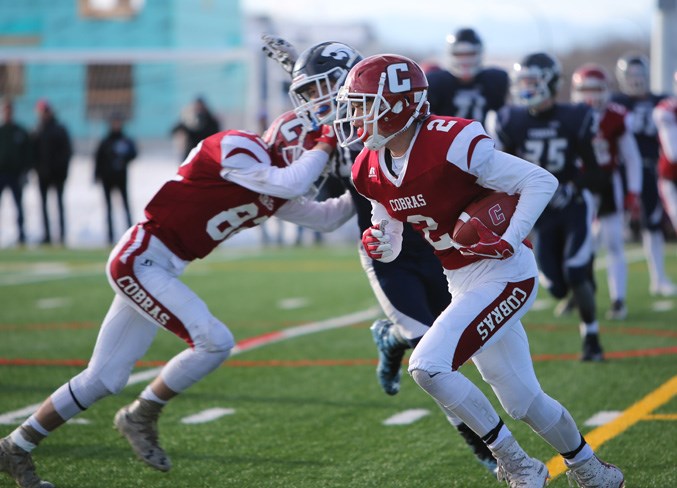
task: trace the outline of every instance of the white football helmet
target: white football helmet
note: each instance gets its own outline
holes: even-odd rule
[[[619,58],[616,64],[616,76],[619,86],[621,92],[627,95],[635,97],[641,97],[645,95],[649,92],[649,60],[644,54],[638,53],[627,53]]]

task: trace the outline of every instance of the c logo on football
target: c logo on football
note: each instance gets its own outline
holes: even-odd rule
[[[502,223],[505,222],[506,218],[500,205],[501,204],[497,204],[493,206],[488,210],[489,216],[493,225],[497,226]]]

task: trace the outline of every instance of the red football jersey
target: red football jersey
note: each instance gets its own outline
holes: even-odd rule
[[[224,179],[221,175],[222,170],[233,167],[240,168],[248,164],[260,164],[282,166],[283,162],[271,162],[265,143],[255,134],[244,131],[231,130],[217,133],[203,140],[189,155],[186,160],[179,168],[177,176],[163,185],[146,206],[144,227],[158,238],[181,259],[192,260],[205,257],[221,242],[246,228],[256,226],[276,212],[287,200],[258,193]]]
[[[625,119],[627,112],[623,106],[615,103],[609,103],[601,116],[598,133],[593,141],[593,145],[601,169],[610,173],[617,169],[619,165],[618,156],[618,142],[620,137],[626,132]]]
[[[365,196],[382,204],[392,217],[402,222],[409,222],[414,229],[422,234],[434,248],[445,269],[457,269],[483,258],[476,256],[464,256],[452,246],[451,236],[458,217],[471,201],[491,190],[478,185],[476,176],[461,169],[467,168],[477,141],[489,137],[482,131],[472,131],[471,138],[454,145],[459,133],[474,121],[459,118],[432,116],[423,123],[410,154],[407,168],[396,184],[383,173],[386,164],[382,161],[384,151],[363,151],[356,159],[352,169],[352,176],[356,189]],[[459,158],[452,164],[447,158]]]
[[[677,181],[677,161],[670,161],[666,155],[661,143],[661,148],[659,153],[658,172],[660,177],[673,181]],[[657,106],[656,109],[665,111],[674,114],[674,117],[677,118],[677,98],[673,97],[663,99]]]

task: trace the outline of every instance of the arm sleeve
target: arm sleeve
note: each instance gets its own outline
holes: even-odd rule
[[[558,185],[557,179],[546,170],[525,160],[494,149],[492,139],[484,139],[477,143],[469,169],[471,173],[478,177],[478,184],[487,188],[512,194],[521,194],[518,204],[509,226],[502,237],[516,249],[527,236],[538,218],[549,202]]]
[[[402,241],[403,223],[400,221],[390,216],[384,206],[376,201],[370,200],[372,205],[372,225],[380,224],[382,221],[386,221],[385,229],[385,233],[390,236],[390,241],[393,252],[389,257],[378,260],[387,263],[394,261],[400,253],[402,248]]]
[[[288,199],[294,199],[307,193],[313,183],[321,174],[329,158],[328,154],[321,150],[308,150],[300,158],[290,165],[282,168],[264,164],[244,154],[237,155],[236,167],[225,165],[221,172],[222,177],[255,192],[272,196]],[[248,165],[245,159],[249,158]]]
[[[658,134],[662,150],[669,161],[673,164],[677,164],[677,114],[673,111],[668,110],[658,105],[653,112],[653,118],[658,130]]]
[[[355,210],[350,192],[346,191],[344,194],[337,198],[331,198],[320,202],[301,198],[288,201],[276,212],[275,216],[287,221],[322,232],[329,232],[335,230],[345,223],[355,214]]]
[[[618,146],[619,154],[624,162],[626,174],[627,188],[628,192],[637,194],[641,193],[642,185],[642,160],[636,140],[631,131],[627,129],[618,140]]]

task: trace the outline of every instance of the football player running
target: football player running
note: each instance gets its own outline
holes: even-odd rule
[[[647,261],[650,279],[650,295],[665,296],[677,296],[677,287],[666,275],[664,258],[665,250],[664,236],[662,231],[663,213],[658,187],[657,165],[659,154],[659,143],[656,126],[652,117],[653,108],[665,97],[649,92],[649,61],[645,55],[634,52],[623,54],[617,61],[615,75],[621,92],[612,94],[612,101],[624,106],[632,115],[631,129],[636,139],[642,159],[643,169],[641,200],[641,210],[642,244]]]
[[[187,343],[189,347],[169,361],[133,403],[122,408],[115,415],[114,426],[127,440],[138,457],[152,468],[167,472],[171,467],[170,459],[158,442],[157,420],[164,406],[172,399],[221,365],[228,357],[234,345],[234,338],[227,326],[212,314],[205,303],[178,278],[192,260],[203,258],[222,242],[242,230],[258,225],[272,215],[322,231],[333,231],[355,214],[350,194],[320,203],[302,198],[324,169],[335,146],[335,139],[329,130],[315,134],[314,145],[289,166],[274,144],[279,126],[273,125],[267,143],[254,133],[237,130],[220,132],[201,141],[181,164],[175,177],[165,183],[145,207],[145,220],[130,228],[111,252],[106,269],[115,297],[103,322],[88,367],[50,395],[34,414],[8,436],[0,440],[0,471],[6,472],[22,488],[50,488],[55,486],[37,476],[31,455],[32,450],[54,430],[104,397],[122,391],[135,364],[147,351],[159,329],[166,329]]]
[[[673,84],[673,96],[664,99],[653,109],[653,118],[657,128],[660,144],[660,154],[658,166],[659,177],[658,182],[662,200],[674,229],[677,229],[677,72],[675,70]]]
[[[363,233],[364,250],[375,260],[385,263],[395,261],[402,249],[402,230],[407,222],[427,240],[442,263],[453,300],[424,335],[410,357],[409,371],[416,382],[446,411],[459,418],[484,440],[498,461],[500,479],[506,480],[511,487],[544,487],[549,476],[546,466],[524,452],[482,391],[458,370],[466,361],[472,360],[509,415],[525,422],[564,457],[571,477],[582,487],[621,487],[624,477],[617,467],[601,462],[583,438],[570,414],[562,405],[544,393],[534,373],[527,337],[520,319],[536,299],[538,271],[533,253],[522,243],[557,188],[557,179],[541,167],[497,150],[479,122],[466,119],[429,115],[426,76],[416,63],[405,57],[391,54],[366,57],[351,70],[337,97],[339,118],[334,122],[340,144],[345,147],[359,139],[365,146],[352,167],[352,179],[358,191],[372,202],[372,226]],[[483,239],[469,247],[459,247],[451,238],[456,221],[466,205],[490,189],[521,195],[507,231],[500,237],[481,224],[476,227]]]
[[[483,66],[483,42],[474,29],[462,28],[447,36],[448,58],[448,70],[440,69],[432,69],[426,72],[429,84],[428,97],[431,113],[438,115],[453,116],[477,120],[484,123],[488,112],[498,110],[505,104],[509,89],[509,77],[506,71],[499,68]]]
[[[639,215],[642,172],[641,158],[634,136],[629,128],[629,116],[623,106],[610,102],[610,78],[603,66],[593,63],[586,63],[575,70],[572,76],[572,102],[586,104],[593,108],[598,133],[592,141],[600,167],[607,175],[604,186],[600,189],[597,216],[600,241],[606,251],[607,280],[611,302],[611,307],[607,313],[607,318],[614,320],[626,319],[627,311],[626,301],[627,281],[627,267],[624,250],[625,208],[633,215]],[[624,163],[627,191],[624,196],[623,184],[620,169],[620,160]]]
[[[581,321],[582,361],[602,361],[604,357],[599,338],[599,328],[596,313],[595,287],[591,270],[593,258],[592,224],[595,208],[592,192],[597,193],[604,183],[605,175],[601,172],[593,147],[593,140],[597,130],[594,113],[590,107],[583,104],[557,103],[555,99],[561,80],[561,68],[558,60],[548,54],[539,52],[527,55],[515,68],[512,86],[516,105],[506,106],[498,112],[495,129],[497,142],[503,150],[540,166],[556,176],[559,183],[558,189],[535,225],[535,249],[543,281],[551,295],[563,301],[570,291],[578,310]],[[583,168],[578,167],[581,160]]]
[[[379,354],[377,377],[384,392],[392,396],[400,392],[401,364],[406,351],[414,347],[436,318],[449,305],[450,297],[440,261],[422,237],[407,224],[403,228],[403,250],[394,262],[387,265],[371,257],[359,246],[360,261],[376,297],[387,318],[376,320],[370,329]],[[263,36],[265,52],[291,74],[292,80],[289,93],[296,111],[311,128],[332,123],[341,113],[337,111],[335,97],[348,72],[362,57],[354,48],[339,42],[324,42],[314,45],[302,52],[289,71],[288,59],[297,52],[290,43],[274,36]],[[358,142],[338,149],[333,157],[332,170],[351,192],[357,213],[357,223],[361,234],[371,226],[371,203],[356,191],[350,180],[350,171],[355,158],[363,146]],[[481,464],[495,476],[497,471],[496,461],[481,439],[458,418],[445,411],[448,421],[456,428]]]

